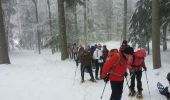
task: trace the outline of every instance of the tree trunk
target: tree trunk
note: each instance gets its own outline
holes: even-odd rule
[[[64,60],[68,58],[69,56],[68,57],[67,44],[66,29],[65,23],[65,19],[64,4],[64,0],[58,0],[58,11],[59,25],[60,39],[61,53],[61,60]]]
[[[74,4],[74,10],[73,8],[74,12],[74,16],[75,24],[75,29],[76,39],[76,43],[80,42],[79,41],[78,26],[77,19],[77,4]]]
[[[38,51],[40,55],[41,53],[41,35],[39,31],[39,25],[38,27],[39,22],[38,13],[37,0],[32,0],[35,6],[36,20],[36,25],[37,23],[36,27],[37,27],[36,31],[37,35],[37,41]]]
[[[126,40],[127,30],[127,0],[124,0],[124,16],[123,20],[124,18],[123,25],[123,40]]]
[[[166,40],[167,33],[167,29],[168,23],[165,23],[163,26],[163,51],[166,51],[167,49],[167,38]]]
[[[2,5],[1,0],[0,1],[0,64],[10,64],[10,62],[8,52],[8,48],[5,34],[5,28],[3,18],[2,9]]]
[[[86,0],[84,0],[84,35],[85,45],[86,48],[87,44],[87,18],[86,7],[87,9],[86,4]]]
[[[161,61],[160,46],[160,1],[158,0],[152,0],[152,47],[153,63],[153,68],[156,69],[160,68],[161,66]]]
[[[47,0],[47,4],[49,12],[49,21],[48,19],[50,28],[49,32],[51,35],[51,37],[53,37],[52,28],[51,15],[50,2],[51,1]],[[51,45],[51,51],[53,55],[54,51],[53,48],[54,50],[54,45]]]

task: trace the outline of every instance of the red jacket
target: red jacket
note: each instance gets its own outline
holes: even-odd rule
[[[106,61],[103,67],[102,72],[102,78],[105,78],[108,72],[109,74],[109,71],[113,71],[112,72],[109,77],[110,80],[113,81],[123,81],[125,72],[126,72],[127,66],[127,61],[122,55],[120,51],[119,54],[116,54]],[[116,65],[117,61],[119,61],[118,65],[117,63]]]

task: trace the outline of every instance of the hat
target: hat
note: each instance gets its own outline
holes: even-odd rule
[[[127,46],[127,41],[125,40],[123,40],[122,44],[126,44]]]
[[[132,55],[134,53],[134,49],[132,47],[128,46],[124,48],[123,53]]]

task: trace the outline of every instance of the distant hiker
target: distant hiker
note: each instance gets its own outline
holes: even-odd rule
[[[167,79],[169,83],[170,86],[170,71],[167,75]]]
[[[110,100],[121,100],[123,88],[124,78],[126,71],[127,67],[127,63],[128,57],[132,55],[131,48],[127,47],[125,48],[124,49],[124,50],[116,54],[114,54],[111,58],[107,59],[107,60],[104,65],[102,71],[102,77],[106,83],[107,82],[110,80],[111,87],[112,91],[111,95]]]
[[[77,60],[77,56],[78,48],[76,44],[76,43],[73,44],[72,53],[74,61],[76,58]]]
[[[99,67],[101,71],[102,62],[103,64],[103,60],[102,57],[101,59],[102,55],[101,45],[99,44],[93,54],[93,58],[95,61],[95,65],[96,69],[95,72],[95,76],[96,80],[99,80],[98,75],[99,69]]]
[[[84,72],[86,68],[88,72],[89,73],[91,78],[90,81],[95,82],[94,75],[93,77],[91,62],[92,64],[92,55],[91,55],[89,50],[87,48],[83,53],[81,57],[81,65],[82,63],[81,70],[81,74],[82,80],[81,81],[83,84],[84,80]]]
[[[142,48],[133,53],[131,64],[132,69],[131,67],[130,72],[131,78],[130,91],[129,96],[135,96],[136,95],[137,99],[138,98],[142,98],[143,97],[142,94],[142,89],[143,91],[142,84],[142,80],[141,82],[142,74],[142,70],[143,68],[146,72],[147,69],[145,65],[145,61],[144,61],[146,56],[146,52],[145,49]],[[135,87],[135,79],[136,77],[137,85],[137,91],[138,89],[137,96],[136,94]]]
[[[103,51],[102,49],[103,56],[102,54],[103,58],[103,63],[105,63],[106,59],[108,57],[108,53],[110,51],[108,50],[106,45],[103,45]]]
[[[164,95],[167,99],[168,100],[170,100],[170,90],[169,92],[168,87],[165,87],[161,84],[163,83],[158,82],[157,85],[158,89],[160,93],[160,94]],[[169,83],[170,86],[170,71],[167,75],[167,79]]]
[[[80,60],[81,56],[82,55],[84,51],[84,48],[81,44],[78,49],[77,59]]]
[[[124,48],[128,46],[129,46],[126,40],[123,40],[123,41],[119,49],[120,52],[123,51]]]

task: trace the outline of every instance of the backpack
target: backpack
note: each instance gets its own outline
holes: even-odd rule
[[[145,56],[146,58],[146,53],[145,49],[142,48],[133,53],[133,65],[137,66],[141,66],[143,64],[144,60]]]
[[[108,57],[112,57],[113,55],[118,54],[118,49],[111,49],[108,53]]]

